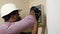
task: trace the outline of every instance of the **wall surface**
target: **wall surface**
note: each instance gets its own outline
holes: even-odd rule
[[[48,34],[60,34],[60,0],[47,0],[47,24],[48,30]]]
[[[16,4],[19,9],[23,9],[22,10],[20,13],[21,17],[23,18],[27,15],[28,15],[30,7],[32,6],[41,5],[39,4],[43,5],[43,10],[45,13],[46,9],[45,11],[46,7],[46,0],[37,0],[39,1],[35,0],[0,0],[0,9],[1,7],[1,6],[7,3],[12,3]],[[38,28],[38,34],[41,34],[42,28]],[[3,20],[0,16],[0,24],[3,24]]]

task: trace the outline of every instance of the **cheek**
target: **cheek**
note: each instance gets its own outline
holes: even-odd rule
[[[17,18],[15,19],[20,20],[20,17],[18,16],[15,17]]]
[[[17,20],[21,20],[21,18],[18,13],[17,15],[16,13],[15,18]]]

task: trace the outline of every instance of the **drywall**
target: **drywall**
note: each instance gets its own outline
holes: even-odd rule
[[[47,24],[48,30],[48,34],[60,34],[60,0],[47,0],[46,4],[47,2]]]

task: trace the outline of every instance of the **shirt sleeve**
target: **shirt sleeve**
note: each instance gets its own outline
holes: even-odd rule
[[[30,28],[34,25],[35,21],[35,18],[32,16],[30,15],[26,17],[20,21],[16,22],[13,24],[8,28],[8,32],[14,34],[12,33],[17,33],[18,31],[18,33],[28,28]]]

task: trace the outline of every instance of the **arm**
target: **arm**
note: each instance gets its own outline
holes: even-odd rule
[[[37,21],[35,19],[35,23],[32,30],[32,34],[37,34],[38,30]]]
[[[7,30],[9,31],[7,32],[14,34],[14,33],[18,33],[24,30],[33,26],[35,21],[34,17],[31,15],[30,15],[26,17],[25,18],[18,22],[13,23]]]

